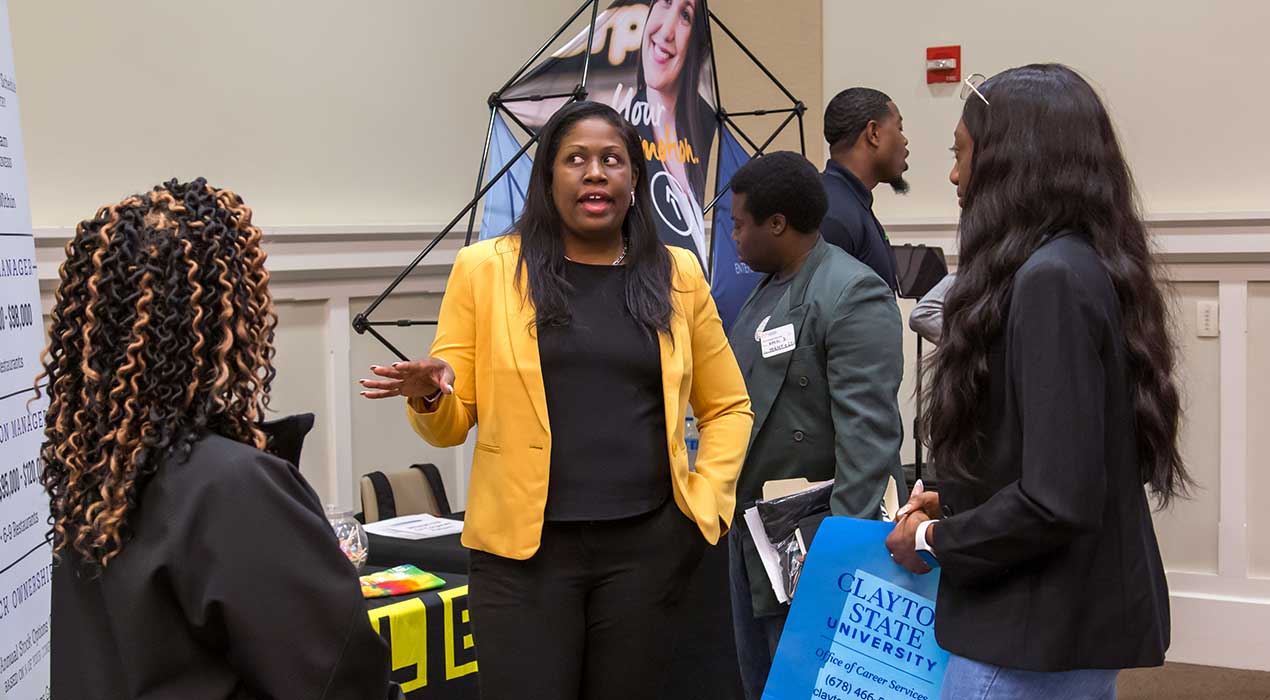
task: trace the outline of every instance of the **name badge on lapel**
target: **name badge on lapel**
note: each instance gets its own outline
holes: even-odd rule
[[[795,330],[793,324],[788,324],[776,328],[763,331],[760,335],[762,357],[767,358],[786,353],[792,351],[795,347]]]

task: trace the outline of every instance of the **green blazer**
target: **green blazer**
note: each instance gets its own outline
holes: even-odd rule
[[[888,476],[892,476],[901,491],[905,484],[899,454],[903,431],[897,396],[903,372],[902,322],[893,293],[874,271],[839,248],[820,239],[785,292],[764,328],[771,330],[792,323],[796,340],[794,350],[755,361],[753,367],[742,366],[755,417],[748,451],[737,485],[738,514],[759,498],[765,481],[802,476],[812,481],[835,480],[831,498],[832,515],[878,519]],[[751,541],[745,543],[756,614],[772,614],[779,610]],[[742,343],[754,343],[754,328],[733,327],[728,338],[735,349]]]

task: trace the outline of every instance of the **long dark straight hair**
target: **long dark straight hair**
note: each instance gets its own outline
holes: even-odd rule
[[[983,409],[988,385],[988,340],[1002,332],[1015,273],[1040,246],[1065,229],[1087,238],[1100,257],[1118,295],[1128,356],[1140,473],[1163,508],[1193,485],[1177,448],[1181,408],[1174,376],[1175,348],[1169,332],[1167,304],[1155,277],[1147,233],[1139,213],[1133,180],[1105,107],[1088,82],[1063,65],[1045,64],[1009,69],[978,87],[990,105],[972,94],[964,105],[962,120],[973,142],[971,171],[961,214],[958,276],[945,302],[943,340],[930,362],[935,377],[921,398],[924,404],[922,432],[942,473],[975,481],[974,464],[983,444]]]
[[[552,196],[553,167],[563,138],[580,121],[598,118],[618,130],[627,149],[635,191],[635,204],[629,208],[621,229],[627,243],[625,305],[631,316],[653,335],[662,332],[669,333],[672,310],[671,298],[672,260],[656,230],[639,135],[632,126],[611,107],[597,102],[581,101],[567,104],[551,117],[539,133],[539,146],[533,162],[524,208],[516,224],[521,240],[518,274],[525,272],[538,326],[567,325],[571,320],[568,302],[569,283],[564,276],[565,258],[561,218]]]
[[[708,141],[713,138],[713,134],[707,134],[701,119],[700,106],[702,99],[699,92],[702,68],[708,57],[708,14],[705,0],[699,0],[694,8],[687,51],[679,74],[676,99],[675,126],[680,138],[686,138],[696,153],[700,153],[699,160],[708,161]],[[685,169],[696,201],[704,203],[706,180],[706,169],[704,165],[697,166],[687,163]],[[641,49],[637,66],[637,84],[639,92],[645,94],[647,89],[643,68],[643,37],[641,37]],[[649,16],[656,3],[666,0],[650,0],[649,5]],[[645,21],[645,34],[647,31],[647,15]]]

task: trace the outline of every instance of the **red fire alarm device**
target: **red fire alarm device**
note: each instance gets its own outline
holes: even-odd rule
[[[961,46],[929,47],[926,51],[926,71],[928,84],[951,83],[960,83],[962,79],[961,52]]]

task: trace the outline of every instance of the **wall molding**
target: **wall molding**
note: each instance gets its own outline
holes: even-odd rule
[[[1148,217],[1146,221],[1154,243],[1158,260],[1165,264],[1190,263],[1270,263],[1270,212],[1260,213],[1225,212],[1209,214],[1171,214]],[[893,244],[922,244],[942,247],[950,261],[956,260],[956,219],[894,219],[882,222]]]
[[[377,279],[390,280],[444,227],[439,223],[357,224],[264,227],[270,269],[277,291],[288,292],[291,284],[310,280],[364,282]],[[1163,214],[1147,218],[1161,262],[1169,265],[1181,263],[1270,263],[1270,212],[1219,212],[1208,214]],[[952,263],[956,258],[956,219],[892,219],[883,223],[893,242],[941,246]],[[63,247],[73,234],[74,227],[35,228],[41,289],[54,287]],[[443,290],[446,276],[466,232],[455,229],[425,258],[410,280],[430,280],[429,289]]]
[[[1216,282],[1219,290],[1222,387],[1221,391],[1220,518],[1218,525],[1218,571],[1210,573],[1168,572],[1174,625],[1169,660],[1270,671],[1270,658],[1263,653],[1270,622],[1270,578],[1253,578],[1248,571],[1247,479],[1253,464],[1248,441],[1248,396],[1253,378],[1248,376],[1248,283],[1270,282],[1270,212],[1160,214],[1148,218],[1163,278],[1176,282]],[[357,390],[350,372],[350,320],[362,299],[377,296],[439,231],[441,224],[347,225],[264,227],[273,296],[279,301],[324,302],[326,315],[327,401],[321,411],[329,441],[325,477],[329,492],[343,505],[355,506],[351,413]],[[464,231],[454,231],[400,285],[399,293],[442,294],[454,259],[462,244]],[[893,243],[939,245],[956,264],[956,221],[952,219],[897,219],[883,222]],[[63,247],[73,234],[74,228],[40,228],[35,230],[37,263],[43,306],[50,309]],[[452,502],[457,510],[465,504],[472,439],[467,445],[452,449],[453,461],[443,465]]]

